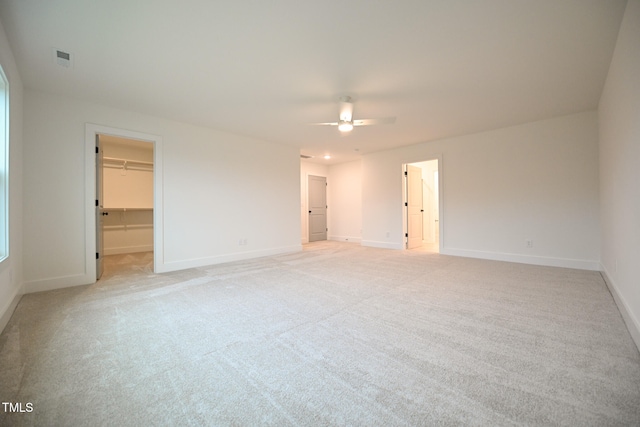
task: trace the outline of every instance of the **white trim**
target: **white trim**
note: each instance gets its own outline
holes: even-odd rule
[[[120,247],[104,248],[104,255],[113,255],[133,253],[148,252],[154,251],[153,245],[141,245],[137,246],[130,246]]]
[[[95,283],[96,272],[95,253],[96,246],[95,195],[95,139],[97,134],[114,136],[123,138],[139,140],[153,143],[154,147],[154,222],[153,226],[154,240],[154,272],[164,271],[163,208],[163,163],[162,140],[161,136],[99,125],[86,122],[85,127],[85,216],[85,283]]]
[[[22,287],[18,287],[14,292],[8,303],[3,308],[1,312],[0,319],[0,333],[4,330],[15,310],[23,294],[21,291]]]
[[[401,242],[402,243],[390,242],[386,242],[366,240],[361,240],[361,245],[363,246],[386,249],[398,249],[400,250],[405,249],[405,244]]]
[[[333,236],[329,235],[327,240],[333,241],[348,242],[361,243],[361,239],[360,237],[340,236]]]
[[[618,287],[612,277],[607,271],[605,267],[601,264],[601,272],[604,280],[619,310],[628,330],[638,349],[640,352],[640,321],[635,316],[629,305],[620,293]]]
[[[258,257],[269,256],[298,252],[302,250],[302,244],[298,245],[286,246],[282,247],[260,250],[233,253],[215,256],[163,263],[160,270],[155,273],[163,273],[182,270],[192,268],[202,267],[229,262],[258,258]]]
[[[11,166],[10,157],[11,134],[10,130],[11,112],[10,83],[1,65],[0,66],[0,79],[4,88],[4,95],[1,100],[3,105],[0,108],[0,118],[3,122],[3,131],[0,137],[4,140],[0,145],[2,151],[0,153],[0,173],[4,173],[4,181],[0,190],[0,225],[3,235],[0,239],[0,263],[8,260],[10,249],[10,208],[11,178],[10,170]]]
[[[54,278],[42,279],[24,283],[23,288],[25,294],[44,291],[90,284],[95,282],[95,261],[94,263],[94,275],[92,280],[88,282],[87,280],[88,274],[81,274],[56,277]],[[94,262],[95,260],[95,252],[94,254]]]
[[[484,251],[450,248],[446,248],[441,250],[440,254],[447,255],[483,259],[527,264],[545,266],[569,268],[585,270],[600,271],[600,265],[598,261],[592,260],[586,260],[546,257]]]

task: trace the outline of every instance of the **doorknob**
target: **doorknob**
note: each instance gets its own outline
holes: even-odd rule
[[[108,216],[110,214],[107,212],[102,212],[103,217],[104,216]]]

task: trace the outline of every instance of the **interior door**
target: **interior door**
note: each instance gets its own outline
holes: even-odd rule
[[[96,219],[96,280],[100,279],[103,273],[103,258],[104,250],[103,227],[103,217],[106,213],[103,208],[103,151],[100,142],[100,136],[96,134],[96,203],[95,203]]]
[[[422,198],[423,194],[422,187],[422,169],[411,165],[407,165],[407,230],[408,234],[407,239],[407,248],[410,249],[422,246],[423,224],[423,217]]]
[[[326,186],[326,178],[324,177],[309,175],[308,180],[308,192],[309,214],[309,242],[318,241],[327,239],[327,223]]]

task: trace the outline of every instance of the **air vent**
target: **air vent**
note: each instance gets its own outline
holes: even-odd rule
[[[63,51],[58,49],[54,49],[54,59],[56,64],[65,68],[71,68],[72,66],[72,55],[68,52]]]
[[[300,158],[307,159],[313,158],[313,156],[311,156],[302,154],[301,153]]]

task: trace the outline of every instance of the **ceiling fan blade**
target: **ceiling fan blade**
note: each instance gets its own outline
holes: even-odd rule
[[[310,125],[325,125],[336,126],[339,124],[336,122],[327,122],[325,123],[310,123]]]
[[[354,126],[365,126],[370,125],[387,124],[391,124],[395,123],[396,119],[396,117],[387,117],[389,118],[372,119],[368,119],[354,120],[353,123]]]

